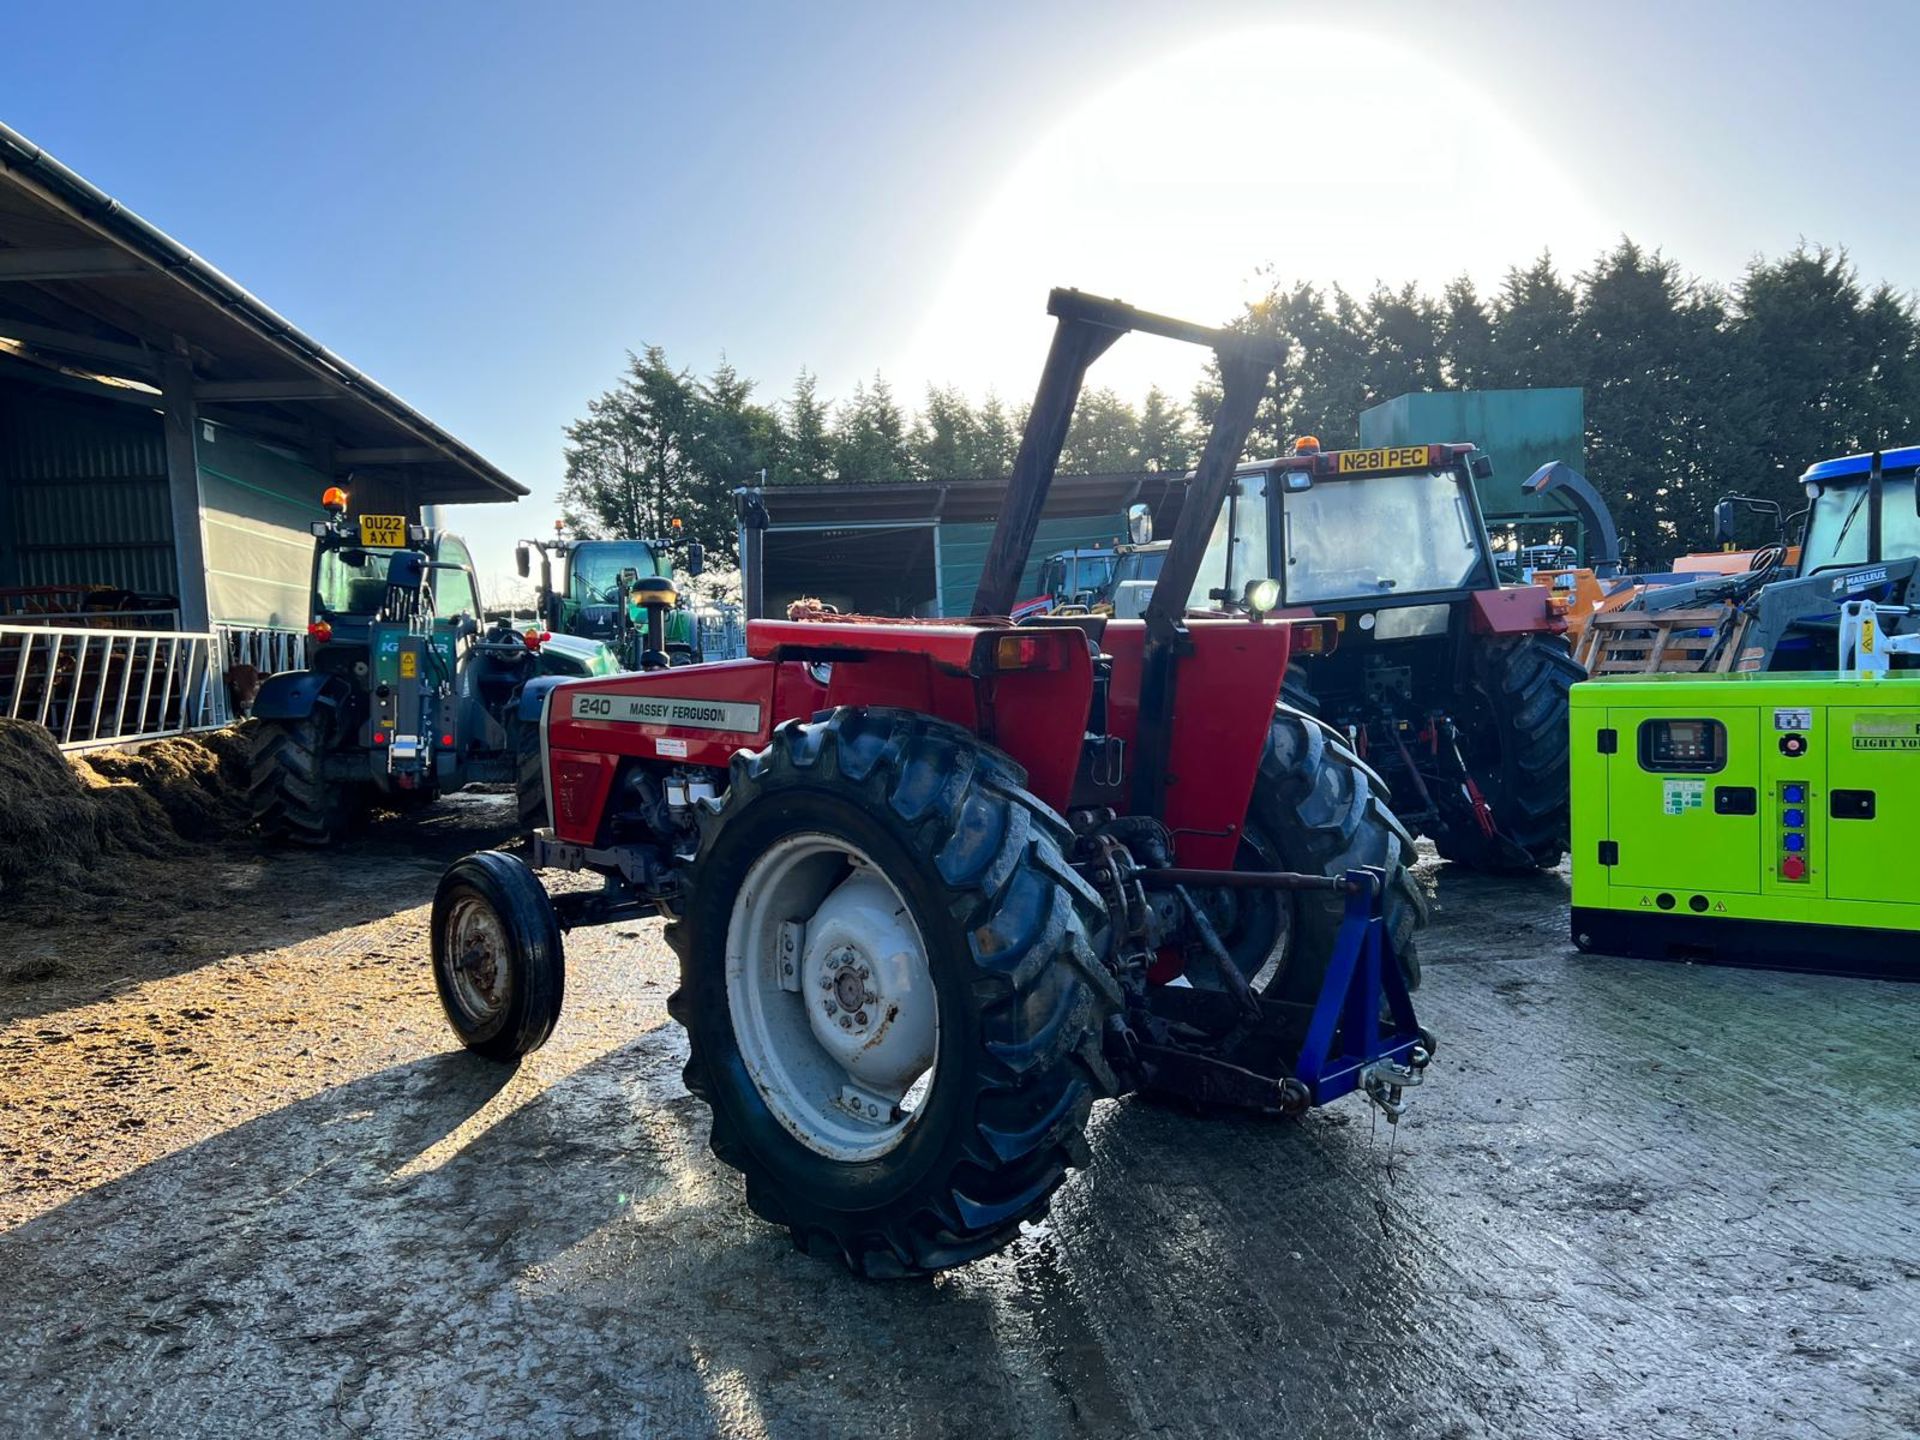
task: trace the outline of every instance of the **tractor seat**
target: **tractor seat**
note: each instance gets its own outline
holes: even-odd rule
[[[1023,628],[1073,628],[1081,630],[1086,636],[1090,647],[1096,655],[1100,653],[1105,629],[1110,617],[1102,614],[1078,614],[1037,616],[1020,622]]]

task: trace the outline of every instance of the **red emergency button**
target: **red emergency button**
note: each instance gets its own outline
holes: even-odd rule
[[[1781,873],[1784,879],[1796,881],[1804,878],[1806,871],[1806,861],[1798,855],[1789,855],[1782,860],[1781,867]]]

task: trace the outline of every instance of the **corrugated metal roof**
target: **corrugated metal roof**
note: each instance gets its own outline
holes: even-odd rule
[[[293,422],[316,421],[334,436],[337,448],[367,455],[353,469],[404,475],[418,504],[512,500],[528,490],[429,419],[290,323],[225,275],[4,125],[0,125],[0,260],[20,261],[27,281],[0,285],[0,334],[52,354],[84,357],[90,370],[151,380],[161,359],[185,344],[198,386],[259,383],[296,387],[290,399],[246,401],[245,413]]]

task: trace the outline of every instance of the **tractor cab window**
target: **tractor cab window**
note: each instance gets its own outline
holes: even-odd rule
[[[1296,605],[1464,589],[1481,578],[1483,560],[1479,529],[1465,479],[1451,470],[1368,476],[1352,479],[1318,478],[1310,489],[1285,491],[1281,567],[1285,601]]]
[[[1103,551],[1090,554],[1062,554],[1049,558],[1043,573],[1042,590],[1066,604],[1091,605],[1105,593],[1112,578],[1114,562],[1113,553]]]
[[[1840,483],[1828,482],[1809,514],[1800,572],[1804,575],[1824,566],[1861,564],[1867,560],[1869,528],[1866,478],[1863,474]],[[1920,555],[1920,515],[1916,515],[1914,490],[1916,471],[1886,473],[1883,478],[1882,523],[1882,557],[1893,558]]]
[[[636,578],[670,574],[670,568],[663,568],[652,547],[640,542],[587,542],[575,549],[570,556],[568,598],[579,604],[620,604],[624,598],[622,575],[630,569]]]
[[[1238,494],[1230,496],[1217,519],[1187,604],[1190,608],[1207,609],[1239,601],[1249,581],[1271,578],[1266,473],[1237,476]]]
[[[442,538],[437,559],[440,564],[462,566],[460,570],[436,569],[429,572],[433,589],[436,618],[451,619],[464,614],[478,616],[479,608],[471,571],[470,555],[462,542],[449,538]]]
[[[315,581],[316,594],[321,612],[333,615],[372,616],[377,614],[386,595],[388,567],[395,550],[381,548],[324,549],[319,556]]]

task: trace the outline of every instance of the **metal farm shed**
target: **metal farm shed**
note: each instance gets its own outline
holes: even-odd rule
[[[350,485],[358,508],[418,515],[426,504],[517,500],[525,488],[198,257],[7,127],[0,125],[0,713],[44,722],[73,748],[221,723],[228,716],[222,676],[236,662],[272,669],[300,662],[307,619],[311,533],[323,488]]]
[[[808,595],[857,613],[948,618],[968,615],[1006,486],[1005,479],[964,479],[886,484],[807,484],[752,488],[738,492],[742,516],[740,540],[749,614],[780,614],[789,602]],[[1187,484],[1183,474],[1059,475],[1053,484],[1023,580],[1022,596],[1036,589],[1040,568],[1049,554],[1062,550],[1108,544],[1125,536],[1127,507],[1140,502],[1150,504],[1162,534],[1171,526]]]

